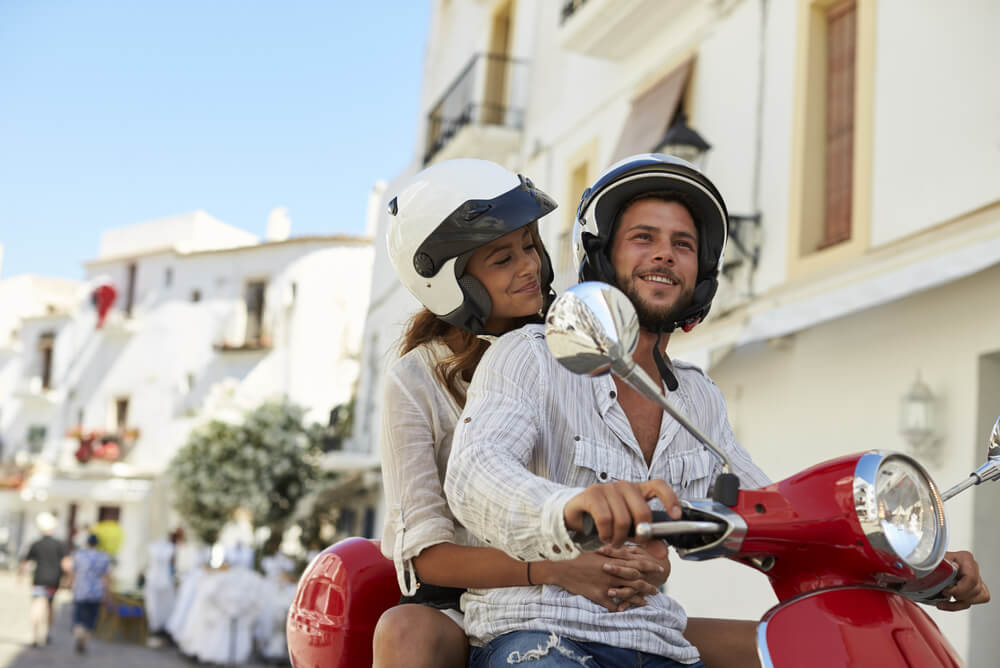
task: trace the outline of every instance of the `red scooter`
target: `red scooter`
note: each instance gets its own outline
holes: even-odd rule
[[[672,521],[663,513],[654,513],[654,521],[634,528],[638,537],[665,539],[687,561],[725,557],[754,568],[768,576],[779,602],[758,623],[757,640],[759,660],[764,667],[843,666],[911,667],[960,666],[962,661],[932,620],[914,601],[933,603],[954,580],[957,570],[943,558],[948,543],[943,501],[979,482],[1000,479],[1000,417],[990,435],[988,461],[963,482],[942,494],[920,464],[903,454],[875,450],[827,461],[764,488],[741,491],[725,454],[671,405],[655,382],[631,359],[638,339],[638,326],[632,303],[618,290],[602,283],[582,283],[565,292],[550,308],[546,336],[551,352],[571,371],[597,376],[611,371],[657,403],[724,462],[710,500],[682,500],[683,517]],[[287,620],[288,647],[294,668],[341,668],[371,665],[373,629],[381,613],[400,599],[393,564],[381,555],[377,542],[352,537],[325,550],[304,572]],[[584,550],[600,545],[592,530],[578,536]]]

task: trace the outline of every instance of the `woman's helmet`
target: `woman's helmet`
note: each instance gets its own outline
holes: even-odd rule
[[[709,179],[688,162],[672,156],[657,154],[640,154],[622,160],[608,168],[582,196],[578,209],[574,237],[574,246],[579,266],[580,281],[595,280],[615,285],[616,274],[608,253],[615,225],[625,207],[644,194],[676,196],[689,209],[699,234],[698,277],[690,306],[667,331],[680,327],[688,331],[707,315],[718,285],[718,278],[727,239],[728,215],[722,196]]]
[[[387,206],[390,215],[387,236],[389,257],[400,280],[421,303],[443,320],[454,326],[482,334],[493,305],[484,286],[464,271],[468,258],[477,249],[508,233],[528,225],[555,209],[557,204],[529,180],[489,161],[474,159],[455,159],[441,162],[421,171],[408,181]],[[542,293],[548,299],[553,273],[547,252],[540,252]]]

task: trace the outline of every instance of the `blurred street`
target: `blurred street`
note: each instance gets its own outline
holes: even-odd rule
[[[183,657],[172,647],[157,649],[126,643],[108,643],[92,640],[85,655],[77,655],[73,649],[71,626],[72,601],[69,591],[60,590],[56,598],[56,617],[52,631],[52,644],[41,648],[31,648],[31,630],[29,617],[30,589],[27,580],[18,582],[12,572],[0,571],[0,668],[46,668],[66,666],[86,666],[105,668],[161,668],[202,665]],[[241,664],[253,668],[264,668],[262,663]]]

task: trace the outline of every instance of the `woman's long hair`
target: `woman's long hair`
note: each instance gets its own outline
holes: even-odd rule
[[[470,331],[448,324],[425,307],[410,319],[400,344],[400,356],[404,355],[420,345],[438,340],[449,347],[452,354],[438,361],[434,370],[437,377],[460,406],[464,407],[466,398],[463,383],[471,378],[489,343]],[[540,314],[532,314],[516,320],[510,331],[526,324],[543,322],[553,296],[548,285],[543,285],[543,306]],[[534,222],[531,231],[539,255],[546,252]]]

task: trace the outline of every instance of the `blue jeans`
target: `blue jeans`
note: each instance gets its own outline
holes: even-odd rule
[[[613,647],[599,643],[577,641],[566,638],[558,638],[546,631],[519,631],[505,634],[494,639],[485,646],[470,648],[469,668],[509,668],[513,665],[523,664],[531,668],[544,668],[570,666],[587,666],[595,668],[705,668],[703,663],[699,661],[693,664],[683,664],[670,659],[634,650]]]

